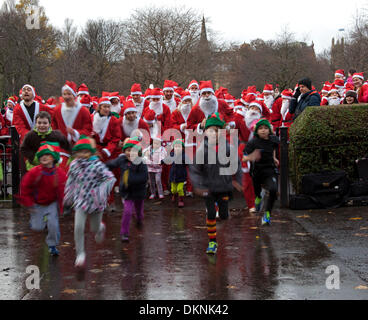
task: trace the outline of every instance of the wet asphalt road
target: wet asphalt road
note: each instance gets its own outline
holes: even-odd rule
[[[145,205],[145,219],[143,228],[139,230],[132,219],[131,230],[131,240],[129,244],[122,244],[119,237],[121,212],[107,213],[103,216],[107,226],[106,241],[100,245],[95,244],[93,234],[86,233],[87,270],[83,276],[74,271],[73,216],[61,217],[61,234],[60,257],[50,257],[44,239],[46,233],[35,233],[29,230],[28,217],[22,210],[0,209],[0,299],[60,299],[197,300],[294,299],[368,299],[368,207],[307,211],[274,210],[271,227],[261,227],[259,215],[250,216],[247,210],[242,209],[245,203],[239,194],[231,203],[231,216],[229,220],[217,222],[219,248],[216,256],[206,256],[207,239],[204,204],[201,199],[186,199],[186,208],[179,209],[167,199],[163,202],[146,200]],[[28,290],[25,285],[27,277],[26,268],[30,265],[38,266],[41,274],[40,290]],[[326,268],[332,265],[337,266],[340,274],[340,290],[330,290],[326,288]]]

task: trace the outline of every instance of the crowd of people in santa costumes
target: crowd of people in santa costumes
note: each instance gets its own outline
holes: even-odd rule
[[[210,80],[202,81],[191,80],[184,90],[175,81],[166,80],[161,88],[151,86],[144,91],[139,83],[133,84],[127,97],[115,92],[104,91],[100,97],[93,96],[85,83],[78,86],[72,81],[66,81],[62,88],[60,97],[52,96],[45,102],[37,95],[34,87],[28,84],[23,86],[18,97],[14,95],[7,100],[6,107],[0,116],[0,132],[2,136],[9,134],[9,127],[13,125],[19,134],[21,143],[21,168],[23,176],[30,169],[39,165],[37,161],[37,151],[43,143],[58,143],[58,150],[61,158],[56,165],[61,167],[66,173],[75,159],[73,149],[80,139],[93,139],[96,151],[90,153],[103,164],[117,159],[123,154],[122,149],[129,150],[139,142],[141,157],[147,166],[147,187],[150,191],[146,198],[162,200],[174,191],[179,193],[180,200],[179,207],[185,206],[182,191],[187,196],[193,196],[196,192],[189,169],[196,157],[197,150],[206,136],[205,132],[211,122],[216,123],[215,127],[225,129],[226,141],[237,149],[243,175],[242,190],[249,211],[253,213],[260,209],[259,202],[259,180],[255,192],[252,171],[255,163],[246,159],[256,159],[260,157],[244,155],[248,145],[254,138],[258,139],[254,145],[262,145],[261,137],[272,137],[273,144],[268,147],[273,151],[277,145],[278,127],[290,127],[295,119],[308,107],[318,105],[327,107],[341,104],[368,103],[368,85],[365,81],[363,73],[354,72],[346,81],[344,70],[336,70],[334,82],[325,82],[319,93],[308,78],[301,79],[294,89],[287,88],[281,91],[275,90],[272,84],[266,83],[260,92],[253,84],[244,89],[239,97],[233,96],[227,88],[221,87],[215,90]],[[115,188],[122,184],[121,166],[130,172],[125,174],[131,178],[130,162],[125,160],[109,167],[114,173]],[[167,160],[173,154],[175,145],[177,158],[174,169]],[[114,207],[114,191],[110,191],[107,201],[109,209]],[[276,158],[270,156],[268,165],[277,167],[278,162]],[[176,177],[173,186],[173,172],[180,169],[180,179]],[[255,130],[268,130],[268,134],[255,135]],[[184,166],[177,162],[182,158],[189,162]],[[270,225],[270,214],[263,221]],[[273,202],[275,197],[275,186],[272,185]],[[131,147],[125,147],[128,140]],[[179,151],[183,146],[186,152]],[[273,178],[275,171],[270,169]],[[124,229],[127,233],[127,224]]]

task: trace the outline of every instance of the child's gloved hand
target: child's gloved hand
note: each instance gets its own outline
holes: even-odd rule
[[[123,184],[125,188],[128,188],[128,183],[129,173],[129,169],[128,169],[124,171],[123,178]]]

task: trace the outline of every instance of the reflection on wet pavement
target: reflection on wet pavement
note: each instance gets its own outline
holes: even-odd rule
[[[333,264],[333,255],[327,247],[312,236],[286,211],[275,209],[271,227],[260,227],[260,216],[249,216],[248,211],[239,209],[244,207],[244,201],[238,196],[231,204],[231,218],[227,221],[219,221],[217,229],[219,248],[216,256],[206,256],[207,238],[204,205],[200,199],[185,200],[187,205],[183,210],[177,208],[167,200],[161,203],[146,201],[144,228],[139,229],[132,219],[130,243],[122,244],[119,237],[121,213],[105,214],[104,219],[107,227],[106,240],[102,245],[95,244],[93,234],[86,233],[87,271],[84,275],[75,273],[74,264],[73,216],[62,217],[60,254],[58,258],[50,257],[44,240],[45,233],[32,233],[28,227],[28,216],[20,210],[1,210],[0,215],[0,278],[1,282],[0,299],[89,299],[192,300],[285,299],[331,299],[350,295],[351,291],[337,293],[327,290],[325,285],[326,277],[325,270],[328,265]],[[25,286],[26,268],[29,264],[39,266],[41,277],[40,290],[28,291]],[[348,282],[354,280],[355,275],[342,271]]]

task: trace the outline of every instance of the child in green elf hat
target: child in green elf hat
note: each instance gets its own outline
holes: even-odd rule
[[[88,215],[90,218],[90,229],[95,235],[95,239],[97,243],[101,243],[104,239],[106,227],[102,220],[103,213],[107,205],[108,198],[116,180],[116,179],[109,169],[99,159],[96,155],[96,146],[94,140],[82,135],[73,148],[75,160],[72,161],[68,174],[68,178],[65,189],[65,197],[64,204],[75,208],[75,215],[74,236],[77,258],[76,256],[75,267],[80,268],[84,268],[86,258],[84,242],[84,231],[86,222]]]
[[[67,178],[64,170],[55,165],[60,161],[59,146],[57,143],[43,142],[37,152],[36,156],[40,164],[26,173],[21,182],[19,201],[24,206],[30,208],[30,213],[31,217],[30,222],[31,229],[37,231],[43,231],[47,225],[48,234],[46,240],[49,250],[52,255],[57,256],[59,252],[56,247],[59,243],[60,237],[58,214],[62,212],[63,208],[63,199],[65,183]]]
[[[148,178],[148,172],[147,165],[142,160],[142,148],[140,144],[141,139],[137,137],[132,138],[128,138],[124,141],[123,152],[119,157],[106,163],[106,166],[111,170],[119,168],[121,172],[120,186],[119,190],[124,204],[124,210],[122,218],[120,235],[121,235],[121,242],[129,242],[129,236],[130,224],[134,209],[137,217],[137,226],[142,228],[144,216],[144,200],[146,196],[146,189]]]
[[[207,227],[209,242],[206,254],[215,254],[218,247],[216,225],[216,209],[215,205],[217,202],[219,209],[219,215],[222,220],[227,219],[229,215],[228,208],[229,202],[232,197],[233,188],[241,189],[240,185],[242,176],[241,167],[236,148],[230,145],[226,139],[223,138],[224,146],[219,145],[219,129],[224,129],[225,121],[221,118],[219,113],[215,113],[206,119],[205,128],[205,138],[198,149],[195,156],[194,164],[189,166],[190,175],[193,186],[196,193],[204,197],[207,210]],[[220,159],[220,151],[230,155],[230,159],[228,163],[223,163]],[[249,156],[252,159],[257,160],[257,152]],[[233,181],[233,176],[235,176],[237,181]]]
[[[265,203],[264,210],[265,211],[261,221],[262,225],[270,225],[271,221],[271,212],[275,201],[277,197],[278,185],[278,170],[279,162],[276,156],[276,150],[279,144],[279,139],[273,133],[272,127],[268,120],[264,119],[260,119],[256,124],[254,130],[254,138],[248,142],[244,150],[244,154],[243,161],[251,161],[248,155],[257,149],[261,149],[261,159],[257,162],[253,163],[251,172],[256,198],[255,202],[257,211],[260,211],[262,204],[262,199],[261,195],[262,185],[266,191],[264,202]]]

